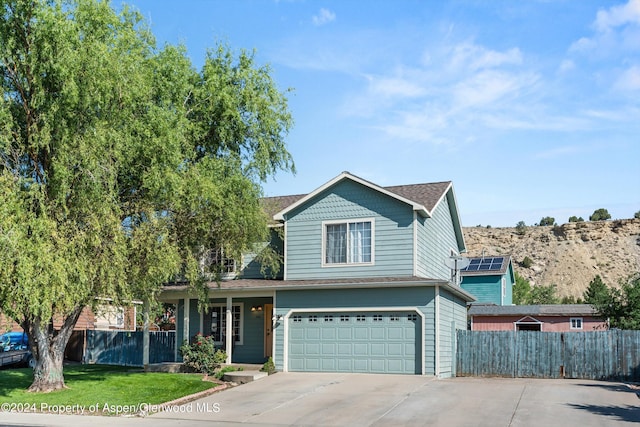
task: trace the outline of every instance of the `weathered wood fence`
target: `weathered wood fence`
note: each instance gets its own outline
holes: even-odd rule
[[[548,332],[526,331],[472,331],[458,330],[457,335],[457,376],[482,376],[589,379],[640,381],[640,331],[624,331],[618,330],[595,332]]]
[[[95,363],[134,366],[143,366],[143,332],[87,330],[87,339],[84,359],[85,363]],[[162,331],[160,332],[150,332],[149,363],[157,363],[174,361],[176,340],[175,331]]]

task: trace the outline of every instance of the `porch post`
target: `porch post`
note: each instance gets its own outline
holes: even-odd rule
[[[226,340],[225,342],[227,359],[226,357],[226,364],[231,364],[232,356],[233,331],[232,303],[232,297],[227,295],[226,302],[226,326],[225,331]]]
[[[147,371],[149,363],[150,342],[149,329],[149,307],[150,305],[148,299],[145,299],[143,309],[143,317],[144,321],[143,326],[143,362],[144,370]]]
[[[189,338],[190,331],[189,333],[189,328],[190,320],[189,322],[190,310],[190,300],[187,296],[184,301],[184,311],[183,316],[184,320],[183,331],[183,339],[188,341],[189,343],[190,336]],[[176,343],[176,347],[178,347],[178,343]]]

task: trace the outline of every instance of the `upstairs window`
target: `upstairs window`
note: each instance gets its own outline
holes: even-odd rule
[[[373,220],[366,220],[355,222],[332,222],[323,224],[324,232],[324,252],[323,265],[370,264],[373,262]]]
[[[217,273],[223,278],[235,277],[237,271],[236,267],[236,263],[234,259],[227,256],[222,248],[210,249],[203,252],[200,263],[201,270],[206,278],[213,279]]]

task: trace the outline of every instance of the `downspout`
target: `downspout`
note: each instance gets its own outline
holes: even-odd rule
[[[440,316],[440,300],[439,302],[440,294],[440,289],[439,285],[436,285],[435,290],[434,312],[435,318],[435,366],[434,372],[435,376],[440,376],[440,326],[439,322]]]
[[[227,355],[225,363],[227,364],[231,364],[232,356],[233,330],[232,304],[232,297],[227,295],[226,302],[226,321],[225,330],[226,338],[225,336],[226,355]]]
[[[413,234],[413,276],[418,276],[417,272],[418,266],[418,247],[417,242],[418,232],[418,228],[417,211],[413,210],[413,229],[414,227]]]

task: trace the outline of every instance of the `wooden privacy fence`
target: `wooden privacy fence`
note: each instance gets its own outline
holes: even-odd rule
[[[111,331],[87,330],[87,340],[85,354],[85,362],[131,366],[143,366],[143,331]],[[149,363],[173,362],[175,357],[175,331],[161,331],[159,332],[150,332],[149,357]]]
[[[591,379],[640,381],[640,331],[627,331],[617,330],[593,332],[549,332],[527,331],[474,331],[458,330],[457,335],[457,376],[482,376]]]

